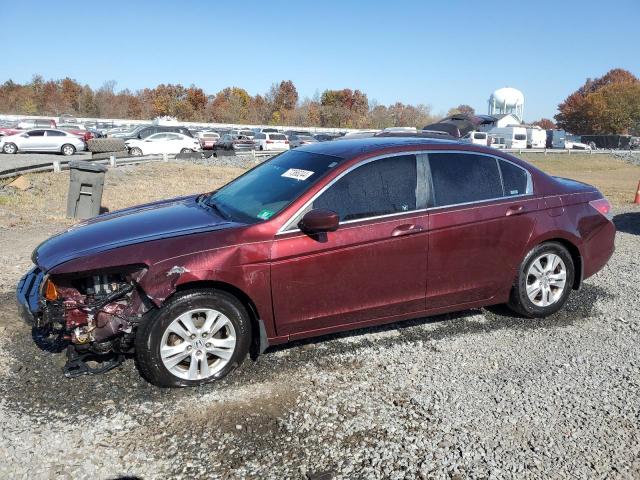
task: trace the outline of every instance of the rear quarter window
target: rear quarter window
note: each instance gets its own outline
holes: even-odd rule
[[[506,196],[522,195],[528,193],[527,189],[528,183],[528,176],[525,170],[507,161],[500,160],[499,162],[504,186],[505,197]]]

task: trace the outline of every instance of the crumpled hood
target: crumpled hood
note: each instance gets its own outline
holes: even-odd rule
[[[224,219],[210,209],[204,208],[196,202],[196,195],[147,204],[98,216],[75,225],[40,244],[33,253],[32,260],[45,271],[70,260],[124,246],[153,240],[222,229],[241,225]]]

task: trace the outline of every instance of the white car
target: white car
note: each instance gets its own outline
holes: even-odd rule
[[[256,149],[263,151],[270,150],[289,150],[290,146],[288,141],[287,136],[281,133],[256,133],[253,140],[256,146]]]
[[[32,129],[12,135],[0,137],[0,147],[1,151],[7,154],[14,154],[18,152],[53,152],[60,153],[66,156],[72,155],[78,151],[82,151],[86,150],[86,143],[78,136],[65,131],[54,129]]]
[[[127,140],[125,143],[129,151],[130,155],[135,156],[155,154],[166,154],[189,153],[201,150],[201,146],[198,140],[179,133],[164,132],[151,135],[143,139],[135,139]]]
[[[484,132],[476,131],[470,131],[463,137],[461,139],[462,142],[480,145],[487,146],[488,144],[488,133]]]

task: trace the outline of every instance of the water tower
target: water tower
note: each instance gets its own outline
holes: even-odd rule
[[[522,92],[514,88],[505,87],[496,90],[492,93],[488,101],[489,107],[488,111],[489,115],[508,114],[515,114],[521,122],[523,118],[524,96]]]

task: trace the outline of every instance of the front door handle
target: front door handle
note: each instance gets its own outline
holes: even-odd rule
[[[524,208],[522,205],[515,205],[517,206],[512,206],[508,208],[506,212],[506,216],[509,216],[522,212]]]
[[[413,234],[418,233],[423,231],[423,227],[419,225],[413,224],[405,224],[397,227],[393,229],[391,236],[394,237]]]

